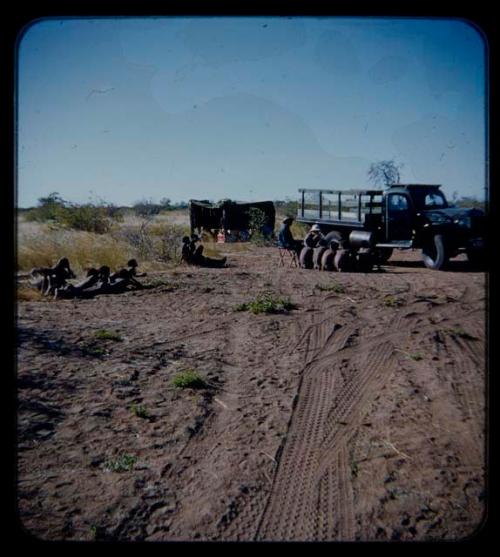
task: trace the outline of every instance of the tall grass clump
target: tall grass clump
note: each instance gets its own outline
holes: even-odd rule
[[[67,257],[76,274],[90,267],[98,267],[102,265],[108,265],[112,270],[124,265],[128,258],[134,256],[134,252],[129,245],[108,235],[98,235],[93,233],[69,230],[52,229],[44,225],[40,225],[37,231],[24,232],[21,227],[18,234],[17,249],[17,269],[21,271],[28,271],[34,267],[52,266],[60,257]]]
[[[183,236],[189,233],[189,227],[184,225],[172,224],[167,221],[156,222],[149,219],[140,220],[126,223],[113,233],[113,237],[128,244],[132,247],[138,258],[147,261],[157,261],[165,263],[175,262],[179,261]]]

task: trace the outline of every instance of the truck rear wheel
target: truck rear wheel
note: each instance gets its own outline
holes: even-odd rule
[[[335,248],[340,246],[342,244],[343,240],[342,236],[340,232],[333,230],[335,231],[331,231],[325,235],[321,243],[327,247],[330,248],[333,241],[333,243]]]
[[[321,269],[321,263],[322,257],[324,253],[327,249],[325,246],[319,246],[313,249],[313,268],[316,269]]]
[[[322,256],[321,261],[321,269],[324,271],[333,271],[334,269],[334,263],[335,255],[336,251],[333,250],[329,248],[330,249],[326,249]]]
[[[374,251],[375,259],[376,263],[380,264],[384,264],[385,263],[389,260],[393,253],[393,248],[376,248]]]
[[[307,247],[303,247],[300,253],[299,259],[300,267],[303,268],[308,269],[312,269],[313,267],[313,248]]]
[[[339,249],[336,253],[334,260],[334,266],[338,272],[348,272],[353,270],[355,265],[355,258],[350,250],[344,249]]]
[[[373,268],[375,262],[375,258],[371,250],[365,248],[361,248],[356,255],[356,269],[361,272],[371,272]]]
[[[443,236],[442,234],[435,234],[432,239],[422,250],[422,255],[425,266],[430,269],[437,270],[443,269],[446,265],[449,258],[449,254],[446,248]]]

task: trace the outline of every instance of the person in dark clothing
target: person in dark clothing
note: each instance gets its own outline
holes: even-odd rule
[[[224,267],[227,259],[226,257],[219,259],[215,259],[203,256],[203,245],[196,246],[196,244],[199,240],[199,238],[196,234],[192,234],[190,238],[186,236],[182,238],[183,245],[181,255],[181,259],[188,264],[197,265],[207,267]]]
[[[64,298],[71,298],[82,295],[84,291],[90,288],[95,286],[98,282],[100,278],[99,270],[94,268],[90,268],[87,272],[87,277],[81,282],[75,285],[69,284],[56,289],[54,295],[55,299]]]
[[[130,259],[127,263],[127,268],[123,268],[110,275],[109,279],[112,284],[119,279],[127,279],[131,285],[136,286],[137,288],[141,288],[144,286],[134,277],[142,277],[148,275],[145,273],[137,273],[138,262],[134,259]]]
[[[35,281],[33,284],[45,294],[47,295],[55,292],[57,288],[65,287],[67,278],[76,278],[76,276],[71,269],[68,258],[64,257],[59,260],[54,267],[45,268],[43,267],[32,269],[30,274]]]
[[[318,224],[314,224],[308,233],[305,237],[303,242],[305,247],[317,248],[320,242],[323,237],[320,226]]]
[[[287,217],[282,221],[282,225],[278,233],[278,245],[279,247],[295,251],[299,256],[301,250],[303,246],[303,241],[294,239],[291,231],[290,227],[293,221],[293,217]]]

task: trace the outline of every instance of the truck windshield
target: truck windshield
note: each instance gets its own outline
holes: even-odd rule
[[[424,205],[425,209],[439,208],[443,208],[447,207],[447,203],[445,197],[441,192],[432,192],[425,195],[424,201]]]

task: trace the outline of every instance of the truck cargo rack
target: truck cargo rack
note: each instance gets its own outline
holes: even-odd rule
[[[354,189],[348,190],[306,189],[299,189],[301,200],[297,213],[297,217],[300,222],[329,222],[354,227],[363,226],[366,215],[382,214],[382,197],[384,192],[380,190]]]

